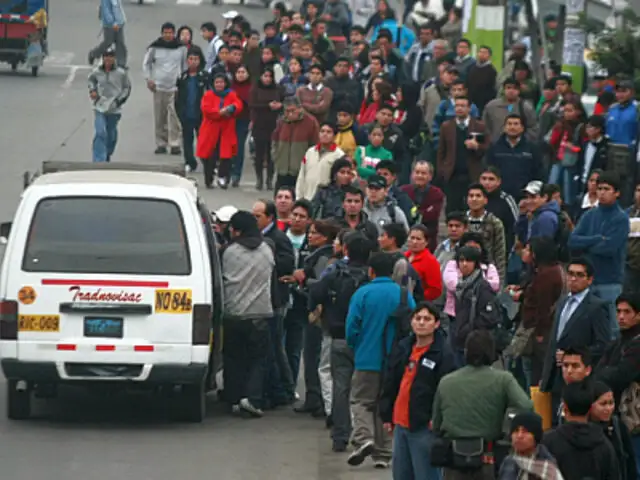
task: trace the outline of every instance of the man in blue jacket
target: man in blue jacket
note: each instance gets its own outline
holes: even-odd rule
[[[526,214],[522,214],[518,220],[516,226],[517,235],[519,240],[523,243],[528,242],[531,238],[542,237],[546,237],[555,238],[559,224],[560,207],[556,200],[551,200],[549,189],[540,181],[530,181],[522,192],[526,195],[527,211],[531,213],[531,218]]]
[[[100,0],[99,11],[99,17],[102,22],[103,32],[103,40],[99,45],[89,52],[88,59],[90,65],[93,65],[94,61],[100,58],[103,54],[111,45],[115,44],[117,67],[126,68],[127,64],[127,50],[124,37],[124,27],[126,19],[122,5],[121,0]]]
[[[395,320],[391,318],[401,303],[401,288],[392,278],[395,260],[390,254],[376,253],[369,260],[369,275],[371,281],[358,289],[351,299],[346,324],[346,342],[353,349],[355,358],[355,370],[352,378],[351,405],[353,420],[353,430],[352,442],[355,448],[348,459],[348,463],[354,466],[362,464],[367,457],[371,455],[377,468],[388,468],[391,457],[391,437],[383,431],[383,424],[378,412],[378,404],[382,382],[382,373],[393,344],[396,330]],[[410,292],[407,297],[407,309],[415,309],[415,302]]]
[[[578,253],[591,261],[595,271],[593,285],[596,294],[602,299],[609,302],[611,332],[614,340],[620,331],[616,319],[615,302],[622,290],[627,249],[627,240],[630,228],[628,214],[622,209],[618,203],[621,181],[616,172],[603,172],[598,179],[598,199],[599,205],[585,213],[580,219],[575,229],[569,237],[568,245],[573,253]]]

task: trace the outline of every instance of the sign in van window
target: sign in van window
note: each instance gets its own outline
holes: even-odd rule
[[[31,272],[96,273],[115,274],[188,275],[192,271],[183,220],[179,208],[174,202],[156,199],[100,197],[55,197],[41,200],[37,206],[32,220],[23,258],[23,270]]]

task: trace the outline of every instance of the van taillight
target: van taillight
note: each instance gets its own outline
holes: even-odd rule
[[[192,345],[208,345],[210,340],[210,333],[212,325],[212,310],[211,305],[205,304],[196,304],[193,306],[192,317]]]
[[[18,324],[18,305],[16,301],[5,301],[0,301],[0,340],[17,340]]]

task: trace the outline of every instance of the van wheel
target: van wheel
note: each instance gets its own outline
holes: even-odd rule
[[[26,383],[23,381],[13,380],[9,380],[7,387],[7,417],[12,420],[24,420],[29,418],[31,414],[31,393],[29,385],[20,385],[21,389],[17,390],[20,383]]]
[[[176,414],[178,420],[181,421],[193,423],[200,423],[204,420],[206,413],[206,394],[204,384],[190,384],[182,386],[179,404]]]

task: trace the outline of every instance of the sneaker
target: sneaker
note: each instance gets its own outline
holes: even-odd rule
[[[390,464],[390,462],[385,460],[375,460],[374,463],[374,468],[377,469],[385,469],[389,468]]]
[[[189,165],[185,165],[185,173],[188,174],[192,172],[193,170],[191,166]]]
[[[181,148],[179,147],[171,147],[170,150],[170,154],[173,155],[181,155],[182,153]]]
[[[217,182],[220,188],[225,189],[229,188],[228,187],[228,183],[226,178],[222,177],[218,178]]]
[[[362,445],[351,453],[348,458],[347,463],[352,466],[358,466],[362,464],[366,458],[372,454],[374,450],[374,441],[367,441]]]
[[[264,414],[262,410],[254,406],[247,398],[244,398],[240,400],[239,407],[243,410],[247,412],[256,418],[261,418]]]
[[[347,442],[343,441],[334,441],[333,444],[332,451],[337,453],[341,453],[346,451],[347,447]]]
[[[166,154],[167,152],[167,147],[161,146],[160,146],[156,148],[154,152],[156,154]]]

